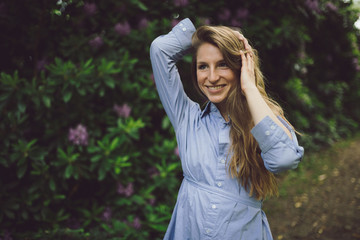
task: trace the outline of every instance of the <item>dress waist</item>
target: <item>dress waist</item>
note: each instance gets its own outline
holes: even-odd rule
[[[240,195],[236,196],[228,192],[223,190],[207,184],[201,183],[195,181],[189,177],[184,175],[184,179],[193,186],[200,189],[208,192],[214,194],[224,197],[233,201],[238,202],[242,204],[261,209],[262,205],[262,201],[256,200],[257,199],[246,198]]]

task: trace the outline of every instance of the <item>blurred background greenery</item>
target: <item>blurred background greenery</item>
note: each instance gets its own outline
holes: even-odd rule
[[[173,0],[154,1],[146,0],[106,0],[100,1],[60,0],[56,1],[2,0],[0,4],[0,25],[2,31],[0,45],[0,239],[162,239],[171,215],[182,176],[175,136],[157,95],[149,59],[149,45],[154,38],[169,31],[181,19],[188,17],[198,26],[205,24],[239,26],[259,53],[269,93],[284,107],[288,119],[303,135],[298,139],[308,152],[315,151],[340,139],[349,137],[359,130],[360,109],[357,105],[360,100],[360,40],[359,1],[343,0],[257,0],[231,0],[227,1]],[[187,56],[178,65],[190,98],[197,99],[191,89],[189,69],[192,56]]]

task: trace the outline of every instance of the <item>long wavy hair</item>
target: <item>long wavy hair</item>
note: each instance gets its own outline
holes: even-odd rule
[[[232,158],[228,162],[228,169],[231,176],[236,177],[241,185],[248,191],[250,196],[255,196],[256,199],[263,199],[278,194],[278,188],[275,176],[265,168],[264,164],[258,144],[250,132],[254,124],[246,98],[241,89],[240,78],[236,85],[230,91],[226,101],[226,110],[230,117],[231,121],[231,127],[230,132],[231,144],[228,156]],[[233,29],[223,26],[202,26],[197,29],[192,38],[192,45],[194,49],[194,53],[192,67],[192,76],[195,87],[202,96],[206,97],[201,91],[197,82],[197,70],[196,65],[198,48],[204,43],[209,43],[219,48],[227,65],[236,73],[240,76],[241,68],[241,59],[240,50],[246,52],[243,42],[239,40],[235,34]],[[255,81],[258,89],[265,101],[275,114],[285,119],[282,108],[266,94],[265,88],[264,77],[260,70],[259,61],[257,51],[253,48],[253,57],[255,68]],[[239,29],[236,30],[241,33]]]

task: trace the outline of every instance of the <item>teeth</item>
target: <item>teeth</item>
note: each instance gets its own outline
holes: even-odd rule
[[[214,89],[214,90],[222,88],[224,86],[220,85],[222,86],[208,86],[209,89]]]

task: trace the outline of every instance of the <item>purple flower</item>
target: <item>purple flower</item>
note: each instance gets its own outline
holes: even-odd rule
[[[76,145],[81,145],[85,146],[88,145],[88,135],[86,127],[85,127],[81,124],[80,124],[74,129],[70,128],[68,136],[69,141]]]
[[[328,1],[325,5],[327,9],[329,9],[331,11],[337,12],[338,10],[338,9],[333,3],[329,2]]]
[[[333,60],[333,59],[332,55],[328,54],[326,57],[326,59],[330,64]]]
[[[121,106],[120,106],[116,104],[114,105],[113,109],[117,114],[120,117],[128,118],[130,115],[132,109],[131,108],[128,104],[127,105],[126,103]]]
[[[36,64],[36,69],[40,71],[46,70],[45,69],[45,68],[48,64],[48,60],[47,62],[46,58],[42,58],[42,59],[37,61]]]
[[[124,196],[129,197],[133,194],[134,190],[133,188],[133,184],[132,182],[128,184],[127,187],[125,187],[120,183],[118,183],[117,189],[117,193],[121,195],[126,195]]]
[[[179,157],[179,152],[178,145],[174,150],[174,154],[178,157]]]
[[[249,13],[248,9],[244,8],[241,8],[237,9],[236,13],[236,17],[240,19],[244,19],[248,18]]]
[[[99,36],[98,36],[93,39],[89,41],[89,45],[95,49],[96,49],[100,48],[103,44],[103,41],[101,37]]]
[[[311,10],[318,13],[320,12],[318,0],[306,0],[305,3],[306,6]]]
[[[174,27],[181,21],[177,19],[173,19],[171,22],[171,26]]]
[[[156,167],[152,167],[147,170],[147,171],[150,177],[153,178],[159,175],[159,172],[157,168]]]
[[[360,67],[359,63],[358,58],[354,57],[352,61],[353,63],[353,65],[356,71],[360,71]]]
[[[4,233],[3,238],[0,238],[0,240],[13,240],[13,238],[11,236],[9,231],[5,230],[4,229]]]
[[[151,75],[150,73],[150,78],[153,84],[154,83],[155,85],[155,81],[153,73]]]
[[[200,20],[201,24],[208,25],[212,24],[211,23],[211,20],[208,18],[200,18]]]
[[[237,19],[233,18],[232,20],[231,18],[230,24],[231,26],[236,27],[241,27],[241,22]]]
[[[141,18],[138,24],[138,28],[141,29],[139,30],[147,28],[148,24],[148,20],[144,17],[145,18]]]
[[[189,2],[187,1],[189,0],[174,0],[174,5],[178,7],[183,7],[187,6]]]
[[[221,9],[218,15],[218,19],[221,21],[225,21],[229,20],[229,19],[231,15],[231,13],[229,9],[225,8],[226,9]]]
[[[79,220],[75,218],[71,217],[71,218],[67,220],[67,224],[66,225],[71,229],[77,229],[81,228],[82,225],[81,224]]]
[[[111,219],[112,213],[111,209],[110,207],[106,207],[103,213],[102,214],[102,219],[105,221],[109,221]]]
[[[132,226],[136,229],[140,229],[141,227],[141,222],[139,217],[135,217],[134,222],[133,220]]]
[[[84,7],[83,9],[86,15],[91,16],[95,14],[97,10],[97,7],[95,3],[86,3],[85,2]]]
[[[156,201],[156,199],[155,198],[151,198],[150,200],[149,198],[149,203],[151,206],[155,206],[154,205]]]
[[[126,21],[123,23],[117,23],[114,27],[115,32],[121,36],[124,36],[129,34],[131,30],[131,28],[128,22]]]

